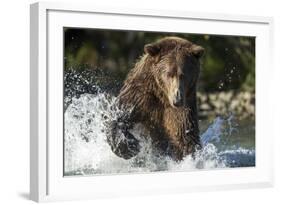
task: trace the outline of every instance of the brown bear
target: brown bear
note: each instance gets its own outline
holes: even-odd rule
[[[199,60],[205,51],[202,47],[182,38],[176,37],[165,37],[153,43],[144,46],[144,54],[129,73],[118,96],[118,102],[122,109],[129,110],[112,122],[108,134],[108,141],[113,152],[121,158],[128,159],[136,155],[140,150],[139,140],[130,133],[130,129],[137,123],[141,123],[149,133],[155,153],[162,155],[167,155],[176,161],[181,160],[185,156],[192,153],[201,146],[199,135],[196,94],[196,87],[200,69],[200,64]]]

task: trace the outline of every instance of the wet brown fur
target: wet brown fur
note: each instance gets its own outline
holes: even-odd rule
[[[150,134],[154,148],[161,153],[167,154],[176,160],[180,160],[185,156],[194,152],[196,146],[200,146],[196,100],[196,84],[198,76],[194,76],[190,79],[195,82],[190,82],[190,87],[188,91],[185,106],[179,107],[172,106],[168,98],[165,89],[162,89],[165,82],[159,78],[161,74],[163,67],[168,64],[173,65],[175,59],[168,54],[172,54],[181,60],[181,57],[191,55],[193,44],[187,40],[175,37],[168,37],[156,42],[159,49],[159,54],[152,56],[146,53],[142,56],[129,73],[119,94],[118,98],[121,105],[127,108],[133,108],[130,119],[131,123],[139,123],[143,124]],[[179,71],[171,69],[171,75],[175,75]],[[190,73],[190,75],[198,75],[198,73]]]

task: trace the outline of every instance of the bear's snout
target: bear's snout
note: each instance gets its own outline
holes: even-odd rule
[[[182,93],[180,89],[179,89],[176,94],[176,96],[173,103],[175,107],[178,107],[183,106],[183,100],[184,102],[183,97],[184,99],[183,91]]]

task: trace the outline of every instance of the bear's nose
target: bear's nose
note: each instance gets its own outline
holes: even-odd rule
[[[174,106],[179,107],[177,106],[182,106],[183,104],[183,97],[182,92],[178,91],[177,92],[176,97],[174,101]]]

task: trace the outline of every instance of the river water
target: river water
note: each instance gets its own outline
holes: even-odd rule
[[[224,116],[218,116],[212,119],[199,121],[201,134],[201,140],[203,145],[203,149],[195,153],[195,157],[187,156],[180,162],[176,162],[166,157],[159,158],[153,155],[151,151],[151,142],[143,140],[144,131],[141,125],[137,125],[133,128],[132,133],[141,140],[141,150],[139,154],[131,159],[127,160],[117,157],[111,150],[106,141],[105,129],[108,118],[116,118],[121,111],[114,107],[115,97],[105,92],[98,91],[94,94],[89,94],[85,93],[78,96],[74,96],[68,103],[64,113],[64,176],[83,175],[110,174],[140,172],[169,171],[185,171],[201,169],[214,169],[242,167],[250,167],[255,166],[255,123],[252,119],[238,120],[234,114],[227,114]]]

